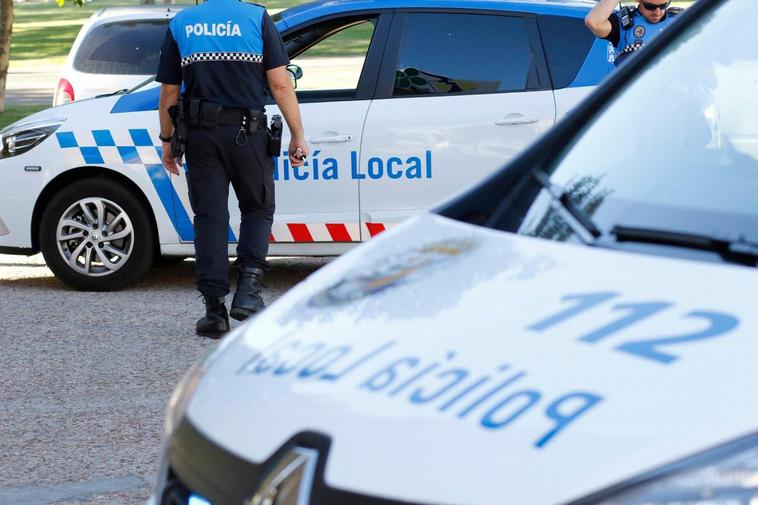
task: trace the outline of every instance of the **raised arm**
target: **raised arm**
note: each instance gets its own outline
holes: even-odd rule
[[[605,38],[611,33],[612,27],[609,18],[613,12],[615,7],[618,3],[618,0],[600,0],[585,18],[585,23],[586,25],[594,35],[600,38]]]

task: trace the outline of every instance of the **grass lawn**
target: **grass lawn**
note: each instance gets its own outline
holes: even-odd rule
[[[62,7],[51,1],[44,3],[24,3],[16,5],[14,11],[15,17],[10,57],[11,67],[27,65],[46,64],[62,64],[82,24],[98,9],[111,6],[135,6],[140,4],[135,0],[93,0],[82,7],[75,6],[71,0],[66,0],[66,4]],[[340,40],[341,49],[331,44],[320,49],[319,54],[314,51],[313,56],[335,54],[352,54],[365,45],[365,39],[371,32],[359,34],[356,30],[353,35],[356,40]],[[272,10],[283,9],[304,3],[306,0],[257,0]],[[687,6],[693,2],[683,0],[674,0],[675,5]],[[175,0],[176,4],[195,4],[194,0]],[[636,0],[625,0],[626,3],[636,3]]]
[[[7,105],[4,112],[0,114],[0,128],[3,128],[8,125],[31,114],[49,107],[49,105]]]
[[[63,63],[80,28],[89,17],[100,8],[112,6],[135,6],[140,4],[136,1],[114,0],[93,0],[80,8],[68,0],[62,8],[53,2],[43,3],[24,3],[16,5],[14,9],[14,23],[10,57],[12,66],[34,63]],[[262,0],[269,9],[281,9],[304,3],[304,0]],[[175,4],[195,4],[194,0],[175,0]]]

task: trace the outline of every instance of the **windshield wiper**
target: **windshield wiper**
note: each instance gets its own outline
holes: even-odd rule
[[[726,261],[743,265],[754,266],[758,265],[758,243],[747,241],[742,237],[736,240],[713,237],[705,235],[636,227],[614,226],[609,233],[615,236],[618,242],[632,242],[671,246],[713,252],[719,255]]]
[[[130,90],[126,88],[124,88],[110,93],[100,94],[95,96],[95,98],[97,98],[113,96],[126,93]]]
[[[561,216],[583,242],[587,244],[593,244],[603,233],[587,213],[586,213],[572,201],[569,195],[561,186],[551,183],[547,174],[539,170],[533,170],[532,174],[537,181],[547,192],[551,197],[554,203],[553,207]]]

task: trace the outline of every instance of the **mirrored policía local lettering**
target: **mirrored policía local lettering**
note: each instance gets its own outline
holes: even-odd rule
[[[508,360],[487,367],[471,366],[457,349],[425,356],[414,352],[403,352],[400,342],[392,340],[370,344],[338,344],[326,340],[298,339],[287,336],[262,351],[256,351],[236,369],[237,377],[261,377],[316,382],[327,388],[336,383],[348,386],[356,394],[370,398],[377,395],[397,402],[398,408],[423,408],[428,413],[471,424],[494,433],[517,425],[526,434],[523,418],[529,418],[528,424],[533,427],[529,444],[536,449],[544,449],[562,432],[579,421],[604,399],[600,394],[568,386],[562,391],[540,387],[539,375]]]
[[[371,157],[366,160],[359,160],[359,155],[357,151],[351,151],[348,159],[342,159],[324,154],[319,150],[315,150],[303,167],[292,167],[288,160],[288,152],[284,151],[281,157],[274,158],[274,180],[279,181],[311,181],[320,180],[327,181],[348,178],[356,180],[416,180],[433,179],[433,166],[432,151],[428,150],[417,156],[407,156]]]

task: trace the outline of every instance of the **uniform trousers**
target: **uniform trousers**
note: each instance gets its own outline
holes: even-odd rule
[[[244,145],[238,145],[236,141],[239,130],[239,125],[221,125],[214,128],[192,127],[188,134],[186,152],[188,171],[187,176],[191,206],[195,215],[194,222],[197,281],[197,288],[204,296],[215,297],[225,296],[229,292],[228,273],[228,244],[230,237],[228,202],[230,182],[238,199],[241,216],[240,234],[238,238],[236,266],[268,269],[266,258],[275,208],[273,169],[273,159],[267,152],[267,136],[261,133],[248,134]]]

